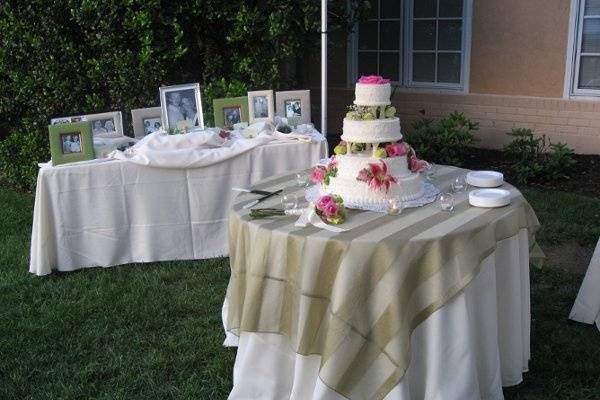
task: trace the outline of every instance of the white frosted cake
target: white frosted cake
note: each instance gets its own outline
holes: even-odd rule
[[[407,201],[421,197],[424,192],[423,183],[418,170],[422,162],[418,160],[410,146],[402,141],[399,118],[395,117],[395,108],[390,105],[391,90],[388,80],[375,76],[362,77],[356,85],[354,106],[351,106],[343,122],[342,142],[336,147],[334,161],[326,168],[322,168],[321,181],[319,176],[314,180],[322,183],[325,191],[342,197],[346,204],[357,204],[361,205],[380,204],[392,197]]]

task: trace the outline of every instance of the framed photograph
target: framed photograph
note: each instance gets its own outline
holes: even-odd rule
[[[163,125],[161,111],[161,107],[150,107],[152,108],[133,109],[131,110],[133,126],[134,137],[141,138],[160,129]]]
[[[73,162],[95,159],[92,131],[92,124],[89,120],[84,122],[64,123],[49,125],[50,147],[53,165],[58,165]]]
[[[248,103],[248,97],[244,96],[231,98],[217,99],[213,99],[213,107],[215,126],[230,130],[233,130],[236,123],[249,122]]]
[[[120,111],[114,111],[116,112],[111,112],[65,117],[55,118],[51,119],[50,124],[54,125],[74,123],[85,121],[91,122],[92,126],[92,132],[93,136],[102,137],[108,137],[123,136],[123,132],[122,115]]]
[[[198,83],[160,87],[160,95],[162,122],[165,129],[176,128],[186,131],[185,130],[196,127],[204,130],[204,126],[200,87]]]
[[[249,123],[264,121],[272,121],[275,115],[274,110],[274,96],[272,90],[266,90],[262,91],[254,91],[248,92]]]
[[[278,116],[288,118],[293,117],[300,118],[300,123],[311,123],[311,117],[310,90],[301,90],[297,91],[284,91],[276,92],[276,110]]]

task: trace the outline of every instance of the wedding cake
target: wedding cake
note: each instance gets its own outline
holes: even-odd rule
[[[341,196],[348,205],[355,204],[367,206],[374,204],[381,204],[391,197],[406,201],[421,197],[425,191],[419,170],[427,166],[426,162],[419,160],[410,146],[402,140],[399,118],[395,116],[396,110],[390,103],[391,91],[389,80],[376,76],[362,76],[356,85],[354,102],[343,121],[342,141],[335,149],[335,155],[329,165],[313,170],[312,180],[321,183],[326,192]]]

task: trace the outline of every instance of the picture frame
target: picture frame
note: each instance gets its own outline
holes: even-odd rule
[[[48,126],[49,134],[50,148],[53,166],[75,162],[91,160],[95,158],[93,138],[91,121],[83,121],[81,122],[56,124]]]
[[[275,115],[274,98],[274,94],[273,90],[264,90],[260,91],[252,91],[248,92],[247,97],[248,97],[249,123],[265,121],[272,121]]]
[[[147,108],[133,109],[131,111],[134,136],[136,138],[142,138],[148,134],[160,129],[163,127],[161,107],[151,107]]]
[[[277,116],[286,118],[293,117],[300,117],[300,123],[311,123],[311,113],[310,90],[297,90],[293,91],[280,91],[276,92],[276,110]]]
[[[185,131],[196,128],[204,129],[204,123],[200,87],[199,83],[184,84],[159,87],[162,121],[164,129],[179,129]]]
[[[248,96],[241,96],[239,97],[225,98],[213,100],[213,109],[215,125],[216,127],[220,127],[229,130],[233,130],[236,123],[249,122],[248,101]]]
[[[122,115],[121,111],[115,111],[109,112],[82,115],[66,117],[52,118],[49,125],[56,125],[74,123],[85,121],[91,122],[92,128],[92,135],[95,137],[117,137],[124,136],[123,130]]]

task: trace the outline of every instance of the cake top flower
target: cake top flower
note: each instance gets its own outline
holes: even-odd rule
[[[359,78],[358,83],[365,84],[386,84],[390,82],[390,80],[377,75],[373,75],[365,76],[364,75]]]

